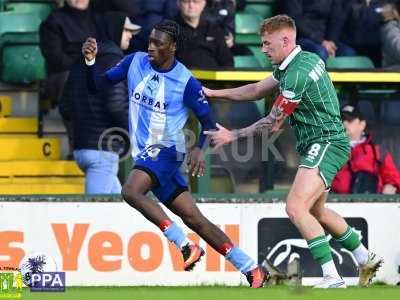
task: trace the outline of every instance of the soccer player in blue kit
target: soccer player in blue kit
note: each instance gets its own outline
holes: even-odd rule
[[[262,287],[269,274],[238,247],[234,246],[229,237],[203,215],[188,191],[188,184],[179,169],[183,161],[185,150],[185,140],[183,129],[188,117],[188,109],[192,110],[200,122],[202,127],[198,142],[189,155],[187,163],[193,176],[202,176],[204,172],[204,157],[203,148],[206,139],[202,131],[216,128],[215,123],[210,116],[210,108],[202,90],[202,86],[185,66],[175,59],[175,53],[181,37],[178,23],[166,20],[155,25],[149,37],[148,53],[138,52],[125,56],[121,62],[103,74],[97,74],[95,60],[97,52],[96,39],[88,38],[81,49],[87,63],[89,87],[93,91],[104,89],[123,80],[128,79],[129,99],[129,124],[132,153],[135,165],[122,190],[122,196],[128,204],[139,211],[151,222],[160,228],[168,240],[172,242],[182,252],[185,270],[189,272],[204,254],[204,250],[198,245],[191,242],[181,228],[169,218],[159,204],[145,195],[149,190],[171,211],[182,219],[185,224],[195,232],[246,276],[251,288]]]

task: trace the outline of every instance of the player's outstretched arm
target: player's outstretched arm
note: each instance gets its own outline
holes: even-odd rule
[[[85,64],[86,62],[88,72],[87,73],[87,79],[88,89],[91,93],[95,93],[100,90],[105,86],[109,86],[107,78],[103,74],[101,75],[96,72],[96,67],[95,63],[98,50],[97,46],[97,42],[95,38],[90,37],[83,43],[81,52],[85,59]]]
[[[210,89],[204,87],[203,89],[206,96],[211,98],[220,98],[227,99],[235,101],[242,101],[257,100],[265,96],[270,92],[276,87],[278,83],[271,75],[263,80],[255,83],[245,85],[240,87],[229,89],[214,90]]]
[[[216,125],[218,130],[212,130],[204,131],[204,134],[211,137],[211,142],[215,150],[226,144],[228,144],[242,137],[252,136],[257,133],[261,133],[264,130],[269,130],[272,126],[271,120],[269,116],[268,116],[259,120],[253,124],[247,127],[239,129],[233,130],[229,130],[217,123]]]
[[[98,72],[96,66],[96,59],[98,48],[96,39],[89,37],[84,43],[82,47],[82,53],[85,58],[86,63],[88,72],[87,71],[88,85],[89,91],[94,93],[100,90],[103,90],[109,88],[115,84],[122,81],[126,79],[127,73],[131,62],[133,57],[133,54],[125,57],[121,62],[104,73]]]
[[[279,130],[287,117],[293,112],[298,104],[298,102],[290,101],[286,99],[281,95],[277,97],[277,98],[270,112],[266,117],[262,118],[256,122],[249,126],[241,129],[233,130],[229,130],[225,128],[221,125],[217,123],[217,131],[206,131],[203,133],[211,137],[211,141],[215,149],[232,142],[240,138],[245,137],[251,136],[255,134],[261,134],[263,131],[268,130],[272,132],[275,132]]]

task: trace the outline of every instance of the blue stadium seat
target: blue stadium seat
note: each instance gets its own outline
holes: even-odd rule
[[[231,109],[228,115],[228,118],[235,128],[245,127],[250,125],[262,117],[261,113],[257,106],[255,102],[238,102],[240,103],[235,103],[231,105]]]
[[[360,111],[366,120],[368,124],[373,124],[377,122],[377,117],[376,112],[374,106],[372,102],[368,100],[359,100],[357,104],[357,106]]]
[[[400,125],[400,100],[383,100],[380,105],[380,120],[383,124],[388,125]]]

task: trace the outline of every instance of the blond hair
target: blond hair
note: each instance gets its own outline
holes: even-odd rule
[[[265,32],[272,33],[279,30],[284,29],[291,29],[295,31],[296,33],[296,27],[295,22],[292,18],[285,14],[281,14],[269,18],[264,20],[261,25],[260,27],[260,31],[261,35]]]

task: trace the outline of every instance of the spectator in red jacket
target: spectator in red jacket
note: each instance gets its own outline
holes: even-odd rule
[[[394,194],[400,191],[400,174],[394,163],[392,156],[382,145],[374,143],[371,134],[366,131],[367,123],[359,110],[355,107],[351,105],[347,105],[342,108],[342,118],[344,126],[350,139],[351,147],[352,148],[351,157],[347,164],[338,172],[332,184],[332,191],[339,193],[371,193]]]

